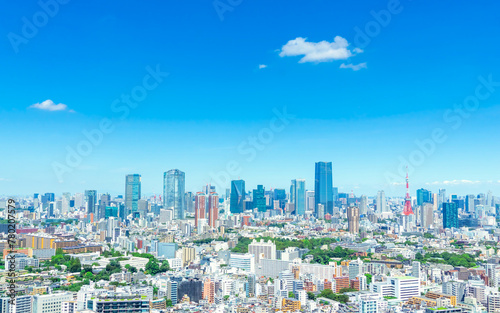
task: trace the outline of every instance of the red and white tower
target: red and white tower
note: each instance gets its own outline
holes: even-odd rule
[[[404,208],[403,213],[406,217],[407,216],[414,214],[414,213],[411,206],[411,199],[409,193],[409,184],[408,173],[408,169],[407,167],[406,185],[406,195]]]

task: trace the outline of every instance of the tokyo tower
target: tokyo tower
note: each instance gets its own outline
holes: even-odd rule
[[[406,195],[404,208],[403,213],[406,216],[410,216],[408,215],[414,214],[411,205],[411,199],[409,193],[409,184],[408,173],[408,169],[407,167],[406,184]]]

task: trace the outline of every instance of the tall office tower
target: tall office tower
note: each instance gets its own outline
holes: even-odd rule
[[[194,196],[192,192],[186,192],[185,194],[185,198],[186,212],[193,213],[195,212],[195,203],[193,200]]]
[[[382,189],[381,191],[378,191],[376,201],[376,212],[379,213],[383,213],[388,212],[387,204],[386,200],[385,193]]]
[[[97,221],[101,219],[101,218],[105,218],[105,215],[106,207],[110,206],[111,200],[111,198],[109,194],[102,194],[99,202],[98,211],[95,215],[94,217],[94,221]]]
[[[305,179],[295,179],[291,181],[290,194],[290,202],[295,204],[295,210],[294,214],[297,215],[302,215],[305,213],[306,205],[305,203],[306,197]]]
[[[205,193],[201,192],[197,192],[196,196],[195,197],[195,227],[198,227],[198,223],[199,219],[205,219],[207,218],[206,209],[206,197]]]
[[[332,192],[333,196],[333,201],[335,202],[339,200],[339,196],[338,187],[333,187],[332,190],[333,194]]]
[[[164,208],[172,210],[174,215],[173,217],[175,220],[184,219],[185,205],[185,173],[177,169],[173,169],[164,173]]]
[[[316,162],[315,165],[315,204],[316,216],[318,213],[318,205],[321,204],[324,206],[324,213],[333,214],[334,199],[333,198],[333,187],[332,166],[332,162]]]
[[[458,218],[458,208],[456,204],[457,203],[450,202],[447,202],[443,203],[443,228],[457,228],[459,227]]]
[[[446,190],[444,189],[439,189],[438,200],[438,208],[441,209],[443,208],[443,203],[447,202],[446,195]]]
[[[465,204],[467,213],[474,213],[475,211],[475,196],[473,195],[467,195],[466,198]]]
[[[243,180],[233,180],[231,183],[230,206],[230,212],[236,214],[244,212],[245,189],[245,181]]]
[[[266,212],[266,205],[265,190],[263,186],[264,185],[259,185],[256,187],[258,188],[253,190],[253,208],[257,208],[259,213],[260,212]]]
[[[97,191],[95,190],[86,190],[85,193],[85,199],[87,206],[86,210],[87,214],[87,219],[90,220],[90,214],[95,214],[95,207],[97,203]]]
[[[80,210],[84,205],[84,195],[81,193],[75,193],[75,197],[74,195],[75,201],[75,206],[76,210]]]
[[[433,225],[433,209],[434,207],[432,203],[422,203],[424,204],[420,206],[420,224],[422,228],[427,229],[432,225]]]
[[[352,206],[347,209],[348,227],[348,231],[351,233],[355,234],[359,233],[359,223],[360,217],[359,208]]]
[[[273,195],[273,199],[276,201],[279,201],[279,206],[282,210],[285,206],[286,200],[287,197],[285,189],[274,189]]]
[[[488,191],[486,197],[486,205],[489,206],[494,206],[493,195],[492,196],[492,191]]]
[[[209,219],[209,226],[213,228],[216,227],[216,221],[218,220],[219,216],[218,217],[219,209],[219,197],[217,193],[213,192],[209,195],[208,201]]]
[[[141,198],[141,175],[137,174],[131,174],[126,176],[125,195],[125,206],[128,212],[132,213],[134,217],[134,213],[138,211],[138,202]]]
[[[360,215],[366,216],[368,212],[368,203],[367,196],[363,195],[360,198],[359,211]]]
[[[430,191],[422,188],[416,191],[417,197],[417,205],[421,205],[424,203],[432,202],[432,195]]]
[[[314,212],[315,208],[314,191],[306,191],[306,211],[309,211]]]
[[[420,278],[421,266],[420,262],[416,261],[413,261],[412,264],[411,276],[413,277]]]

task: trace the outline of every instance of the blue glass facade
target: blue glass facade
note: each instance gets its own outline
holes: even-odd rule
[[[291,181],[290,196],[290,202],[295,204],[295,209],[294,214],[297,215],[301,215],[305,214],[305,199],[306,195],[305,180],[301,179],[295,179]]]
[[[459,227],[458,214],[458,208],[456,203],[451,202],[446,202],[444,203],[443,204],[443,228],[457,228]]]
[[[138,202],[141,198],[141,175],[137,174],[126,175],[125,198],[125,205],[128,211],[129,212],[133,213],[138,211]]]
[[[334,205],[333,201],[333,191],[332,162],[317,162],[315,165],[315,206],[316,214],[318,211],[318,204],[324,205],[325,213],[333,214],[333,209]]]
[[[244,211],[245,189],[245,181],[243,180],[233,180],[231,183],[230,206],[230,212],[236,214],[241,213]]]
[[[164,204],[164,208],[173,210],[173,219],[184,219],[185,205],[185,173],[177,169],[174,169],[164,173],[164,196],[163,200]]]

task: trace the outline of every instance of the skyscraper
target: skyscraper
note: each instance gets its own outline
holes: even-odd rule
[[[317,162],[315,165],[315,203],[316,215],[318,212],[318,205],[321,204],[324,206],[324,213],[333,214],[333,189],[332,166],[332,162]]]
[[[197,192],[197,193],[195,197],[195,227],[198,227],[198,220],[201,219],[205,219],[207,218],[206,213],[206,197],[205,193],[201,192]]]
[[[273,196],[273,198],[274,200],[279,202],[279,206],[282,210],[285,206],[286,200],[287,197],[285,189],[274,189]]]
[[[233,180],[231,183],[230,206],[230,212],[236,214],[241,213],[244,211],[245,189],[245,181],[243,180]]]
[[[424,203],[420,208],[420,226],[425,229],[428,229],[433,223],[433,211],[434,205],[431,203]]]
[[[294,214],[297,215],[302,215],[305,213],[306,205],[305,203],[306,197],[305,179],[295,179],[291,181],[290,196],[290,202],[294,203],[295,207],[295,211]]]
[[[443,228],[458,228],[459,223],[458,222],[458,208],[456,204],[457,203],[450,202],[447,202],[443,203]]]
[[[216,227],[216,221],[218,220],[219,206],[219,197],[217,193],[213,192],[209,195],[208,201],[209,219],[209,226],[213,228]]]
[[[421,205],[424,203],[431,203],[432,201],[432,195],[430,191],[422,188],[421,188],[417,190],[417,205]]]
[[[388,212],[386,199],[385,197],[385,193],[382,189],[381,191],[378,191],[376,201],[376,211],[377,213],[381,213]]]
[[[177,169],[173,169],[169,171],[164,173],[164,208],[172,210],[174,219],[184,219],[185,205],[185,173]]]
[[[266,205],[265,190],[263,186],[264,185],[259,185],[256,187],[258,188],[253,190],[253,208],[257,208],[259,213],[260,212],[265,212],[266,210]]]
[[[141,198],[141,175],[137,174],[131,174],[126,176],[125,197],[125,205],[127,212],[131,212],[133,214],[138,211],[138,202]]]
[[[468,195],[467,194],[465,203],[466,209],[466,211],[469,213],[474,213],[475,211],[475,196],[473,195]]]
[[[348,227],[348,231],[351,233],[355,234],[359,233],[359,223],[360,217],[359,212],[359,208],[352,206],[347,209]]]
[[[87,219],[90,220],[90,214],[94,214],[95,212],[95,207],[97,203],[97,191],[95,190],[86,190],[85,193],[85,200],[87,204]]]
[[[446,189],[439,189],[438,200],[438,208],[441,209],[443,208],[443,203],[447,202],[446,195]]]
[[[366,195],[362,195],[360,198],[360,202],[359,207],[360,211],[360,215],[366,216],[368,212],[368,200]]]

